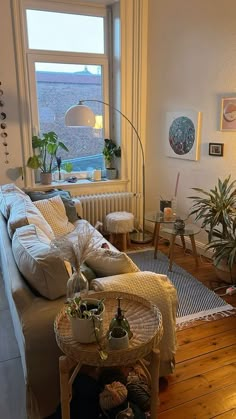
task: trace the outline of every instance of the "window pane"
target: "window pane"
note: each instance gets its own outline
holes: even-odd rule
[[[28,36],[28,44],[30,49],[37,49],[58,51],[94,53],[104,54],[104,18],[102,17],[79,15],[75,14],[59,13],[45,11],[31,10],[27,10],[26,12]]]
[[[93,102],[87,104],[93,111],[96,116],[97,114],[95,129],[90,127],[66,127],[64,122],[65,114],[69,107],[76,104],[81,100],[90,99],[94,99],[103,100],[102,71],[102,66],[98,65],[94,66],[88,65],[44,63],[35,63],[37,92],[38,110],[39,115],[40,133],[55,131],[68,148],[69,152],[61,150],[59,155],[64,163],[68,161],[73,162],[73,171],[84,170],[91,170],[95,168],[104,168],[104,161],[102,153],[104,142],[104,137],[101,119],[103,119],[103,105],[99,103]]]

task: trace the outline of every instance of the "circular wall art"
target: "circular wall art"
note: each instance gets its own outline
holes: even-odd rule
[[[193,146],[195,141],[195,129],[194,124],[191,119],[184,116],[175,119],[171,125],[169,131],[169,141],[170,145],[174,152],[178,155],[183,155],[189,153]]]
[[[172,157],[193,160],[197,160],[198,158],[199,143],[200,137],[200,132],[201,112],[193,111],[186,111],[182,112],[167,112],[167,133],[166,144],[167,156]]]

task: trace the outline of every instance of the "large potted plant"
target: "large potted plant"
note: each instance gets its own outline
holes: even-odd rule
[[[106,177],[109,179],[115,179],[117,176],[117,169],[113,166],[115,157],[121,157],[121,149],[119,145],[118,147],[112,139],[105,139],[104,142],[103,154],[104,156],[106,168]]]
[[[65,144],[59,140],[58,135],[54,131],[50,131],[50,132],[42,134],[42,137],[36,136],[32,136],[32,147],[34,151],[34,155],[30,157],[27,162],[27,166],[32,169],[41,169],[41,184],[50,184],[52,180],[52,172],[54,168],[54,162],[56,159],[58,150],[61,149],[68,152],[69,151]]]
[[[218,277],[227,282],[231,283],[235,280],[236,274],[236,234],[236,189],[235,187],[236,181],[231,181],[229,175],[224,181],[218,180],[217,185],[209,191],[198,188],[192,188],[203,196],[192,196],[188,198],[193,199],[193,204],[189,215],[194,215],[196,221],[201,221],[201,226],[208,234],[208,243],[206,247],[207,251],[209,249],[213,250],[213,261]]]

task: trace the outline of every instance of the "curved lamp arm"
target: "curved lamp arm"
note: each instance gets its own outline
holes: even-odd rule
[[[108,103],[101,100],[93,99],[85,100],[80,100],[78,104],[69,108],[67,112],[65,117],[66,125],[71,126],[81,126],[83,125],[79,122],[79,118],[77,122],[71,122],[70,118],[69,113],[73,114],[73,116],[80,111],[84,103],[91,102],[96,102],[105,105],[119,113],[130,125],[136,134],[141,151],[142,161],[142,183],[143,205],[143,216],[142,218],[143,230],[140,237],[139,233],[136,234],[137,238],[131,237],[132,241],[139,243],[143,243],[151,241],[150,235],[145,234],[145,171],[144,152],[142,142],[137,130],[129,118],[118,109]],[[84,125],[90,126],[94,126],[95,117],[92,110],[87,106],[88,118],[86,114],[86,121]]]

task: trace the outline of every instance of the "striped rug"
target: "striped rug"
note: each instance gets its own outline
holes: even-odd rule
[[[159,251],[158,252],[157,259],[154,259],[154,250],[143,251],[129,252],[128,255],[136,264],[141,270],[154,272],[167,275],[176,288],[178,293],[179,303],[177,314],[177,324],[187,323],[191,321],[204,318],[204,319],[209,320],[213,319],[216,314],[220,313],[225,316],[230,315],[230,311],[235,309],[230,305],[228,304],[221,298],[186,271],[174,263],[172,268],[172,272],[168,271],[169,261],[167,257]]]

